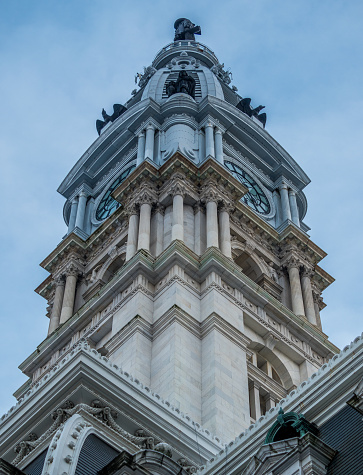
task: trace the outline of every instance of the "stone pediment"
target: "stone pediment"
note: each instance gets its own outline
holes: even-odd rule
[[[257,453],[252,459],[243,473],[243,475],[270,475],[274,474],[289,475],[303,473],[313,473],[319,475],[327,474],[326,468],[335,455],[336,451],[323,442],[311,433],[307,433],[302,438],[294,438],[263,445]],[[307,471],[308,469],[313,471]]]

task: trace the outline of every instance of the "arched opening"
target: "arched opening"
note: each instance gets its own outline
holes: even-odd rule
[[[104,282],[107,283],[109,282],[123,265],[125,261],[125,256],[123,253],[123,255],[116,257],[105,270],[101,277]]]
[[[252,257],[248,252],[244,251],[238,255],[235,259],[236,264],[240,266],[244,274],[248,277],[255,282],[257,282],[263,273],[256,261]]]

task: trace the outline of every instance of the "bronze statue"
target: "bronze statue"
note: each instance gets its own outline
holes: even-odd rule
[[[201,28],[192,23],[189,19],[183,18],[179,18],[181,19],[176,20],[174,24],[175,32],[175,36],[174,41],[183,40],[191,40],[195,41],[195,34],[201,35]]]
[[[114,103],[113,108],[114,111],[112,115],[108,115],[105,110],[106,109],[102,109],[102,115],[104,120],[97,120],[96,123],[96,128],[99,135],[100,135],[102,129],[108,122],[112,122],[122,115],[127,109],[127,108],[120,104],[115,104]]]
[[[260,114],[260,111],[266,107],[261,105],[255,108],[252,108],[250,104],[251,102],[251,98],[243,98],[236,106],[237,108],[250,117],[254,117],[256,118],[262,123],[263,127],[265,127],[267,118],[266,113],[264,113]]]
[[[166,86],[166,91],[169,98],[172,94],[181,93],[187,94],[194,98],[195,98],[195,81],[192,76],[188,75],[186,71],[183,70],[179,72],[178,80],[174,81],[170,81]]]

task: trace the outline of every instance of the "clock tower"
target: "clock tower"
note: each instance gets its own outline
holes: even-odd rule
[[[231,83],[231,75],[209,47],[194,39],[202,29],[183,17],[175,22],[175,40],[159,50],[150,66],[137,76],[138,86],[125,104],[114,104],[112,115],[103,110],[101,119],[96,121],[97,139],[71,169],[57,190],[65,197],[64,216],[68,232],[42,264],[50,276],[35,290],[48,301],[49,331],[44,340],[19,368],[30,378],[15,394],[18,402],[0,421],[3,473],[52,474],[141,473],[190,474],[256,421],[320,368],[338,351],[323,332],[319,312],[325,307],[321,294],[334,279],[318,265],[327,254],[309,238],[309,228],[304,220],[308,205],[303,190],[310,180],[298,164],[267,131],[264,107],[240,94]]]

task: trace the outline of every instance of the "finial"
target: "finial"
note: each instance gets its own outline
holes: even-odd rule
[[[185,40],[191,40],[195,41],[195,34],[201,35],[201,28],[192,23],[189,19],[184,18],[180,18],[175,21],[174,25],[175,31],[175,36],[174,41]]]

